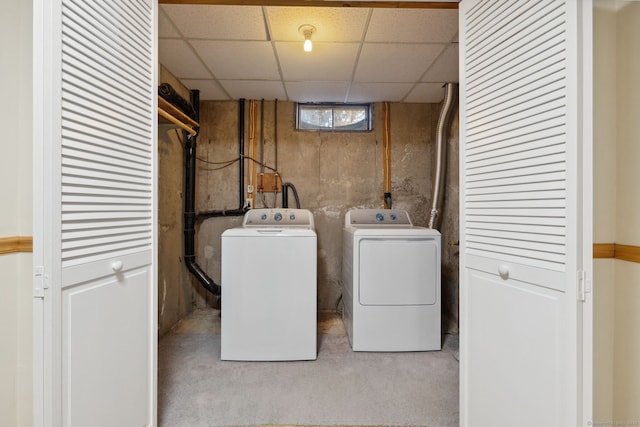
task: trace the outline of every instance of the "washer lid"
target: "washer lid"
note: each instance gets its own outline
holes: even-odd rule
[[[317,239],[317,235],[313,229],[306,227],[285,227],[271,226],[259,227],[236,227],[225,230],[222,234],[222,238],[235,237],[262,238],[288,238],[293,237],[298,238],[300,237]]]

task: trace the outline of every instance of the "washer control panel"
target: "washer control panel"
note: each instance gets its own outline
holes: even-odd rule
[[[354,210],[348,211],[345,217],[345,225],[383,225],[387,226],[394,225],[402,225],[407,226],[412,224],[407,211],[398,209],[358,209]]]
[[[254,209],[250,210],[244,215],[243,227],[295,227],[314,228],[314,223],[313,216],[309,210],[303,209],[266,208],[264,209]]]

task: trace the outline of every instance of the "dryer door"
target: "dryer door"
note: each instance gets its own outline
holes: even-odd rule
[[[359,263],[358,267],[359,279],[358,284],[360,305],[432,305],[436,303],[438,296],[440,284],[440,254],[437,240],[432,238],[392,237],[379,238],[371,237],[366,237],[359,240]]]

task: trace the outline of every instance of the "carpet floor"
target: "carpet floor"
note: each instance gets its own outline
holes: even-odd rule
[[[218,310],[196,310],[159,341],[158,414],[160,427],[295,426],[396,426],[455,427],[459,425],[458,402],[459,386],[458,341],[455,335],[445,335],[443,350],[436,352],[372,353],[351,351],[341,320],[336,314],[321,313],[318,325],[319,348],[317,361],[275,362],[237,362],[220,360],[220,338]]]

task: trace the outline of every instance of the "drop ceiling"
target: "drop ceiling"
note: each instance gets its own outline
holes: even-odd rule
[[[420,103],[433,103],[442,101],[444,83],[458,80],[458,9],[407,9],[264,6],[239,6],[164,4],[160,6],[159,27],[159,57],[161,64],[191,89],[199,89],[201,100],[274,99],[301,102],[346,102],[353,103],[382,101]],[[302,25],[313,25],[316,30],[312,37],[313,52],[303,52],[304,37],[297,29]]]

